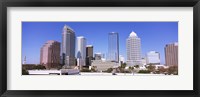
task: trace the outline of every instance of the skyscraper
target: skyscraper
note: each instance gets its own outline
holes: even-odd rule
[[[75,66],[75,33],[73,29],[66,25],[64,25],[62,35],[62,49],[61,47],[62,51],[61,55],[62,57],[62,64],[66,66]]]
[[[60,64],[60,42],[55,41],[51,40],[47,41],[42,47],[40,53],[40,64],[44,65],[45,67],[50,69],[51,68],[57,68]]]
[[[89,66],[91,65],[91,61],[93,58],[93,46],[91,45],[87,45],[86,48],[86,65]]]
[[[174,43],[170,44],[167,44],[165,47],[165,61],[167,62],[165,62],[167,66],[172,66],[176,65],[177,67],[178,63],[178,43]]]
[[[108,60],[112,61],[119,62],[119,37],[118,33],[114,32],[112,32],[108,34]]]
[[[160,54],[158,52],[154,51],[151,51],[146,54],[146,58],[147,64],[151,64],[158,65],[160,64]]]
[[[126,45],[127,59],[127,65],[132,66],[137,65],[141,65],[141,43],[140,39],[135,32],[132,31],[126,41]]]
[[[85,66],[86,52],[86,40],[83,36],[79,36],[78,38],[77,36],[77,54],[76,52],[77,56],[77,62],[78,66]]]

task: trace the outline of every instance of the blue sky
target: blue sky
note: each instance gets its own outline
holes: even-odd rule
[[[142,56],[144,57],[146,53],[152,50],[159,52],[161,57],[161,63],[165,64],[165,60],[164,49],[165,45],[170,43],[177,42],[178,42],[178,22],[22,22],[22,58],[23,60],[26,55],[26,63],[29,64],[39,64],[40,58],[40,49],[45,42],[49,40],[55,40],[61,42],[62,38],[62,29],[65,24],[69,26],[73,29],[74,29],[76,36],[84,36],[87,40],[87,44],[95,46],[94,47],[94,53],[99,52],[103,53],[106,55],[108,52],[108,33],[111,32],[118,32],[119,34],[119,54],[126,58],[126,40],[129,36],[129,34],[133,31],[137,33],[138,37],[142,38],[141,39]]]

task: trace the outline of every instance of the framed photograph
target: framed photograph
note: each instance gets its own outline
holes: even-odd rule
[[[199,59],[199,20],[200,4],[199,0],[132,0],[117,0],[113,1],[109,0],[94,1],[90,0],[51,0],[47,1],[39,0],[32,1],[28,0],[7,0],[0,3],[1,36],[0,51],[1,56],[0,65],[0,79],[1,85],[0,90],[1,96],[6,97],[46,96],[50,97],[82,96],[128,96],[134,96],[145,97],[149,96],[170,97],[199,97],[199,79],[200,73]]]

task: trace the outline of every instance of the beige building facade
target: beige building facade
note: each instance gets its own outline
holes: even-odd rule
[[[165,60],[166,66],[171,66],[178,65],[178,43],[174,43],[170,44],[167,44],[165,47]]]
[[[54,41],[55,40],[50,40],[46,42],[42,47],[40,53],[40,64],[45,66],[47,69],[56,68],[60,65],[60,42]]]

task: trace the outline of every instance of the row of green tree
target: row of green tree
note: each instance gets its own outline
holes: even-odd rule
[[[46,67],[42,65],[34,65],[32,68],[32,70],[42,70],[46,69]],[[29,75],[28,69],[27,71],[25,68],[24,68],[22,68],[22,75]]]
[[[136,65],[128,68],[128,69],[126,68],[127,64],[126,63],[122,63],[124,64],[120,64],[122,65],[116,69],[115,68],[116,72],[123,73],[148,73],[161,74],[165,74],[172,75],[170,74],[177,75],[178,75],[178,67],[177,65],[169,66],[168,68],[164,68],[163,66],[158,67],[158,69],[156,69],[156,66],[151,64],[147,65],[145,70],[139,70],[139,65]],[[104,71],[110,73],[114,70],[112,68],[108,68],[107,71]]]

